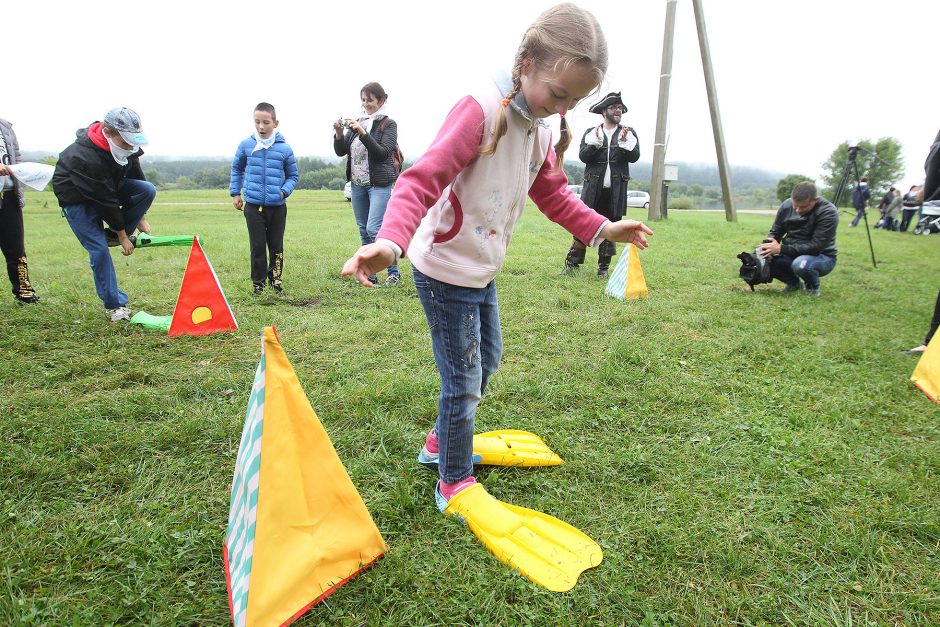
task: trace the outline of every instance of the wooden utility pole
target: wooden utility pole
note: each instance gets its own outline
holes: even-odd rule
[[[727,222],[736,222],[736,211],[733,203],[730,168],[728,163],[721,122],[714,78],[701,0],[692,0],[701,55],[715,143],[718,166]]]
[[[648,221],[659,221],[664,214],[662,203],[664,198],[662,191],[663,183],[665,152],[666,125],[668,114],[668,103],[672,66],[675,16],[677,0],[667,0],[667,7],[662,58],[657,117],[650,189],[650,205],[648,211]]]

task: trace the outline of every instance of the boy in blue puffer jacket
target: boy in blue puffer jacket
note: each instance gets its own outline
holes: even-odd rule
[[[274,106],[263,101],[254,108],[255,133],[240,143],[232,163],[230,193],[236,210],[243,210],[249,234],[251,265],[251,276],[254,296],[263,293],[266,279],[278,295],[282,292],[283,244],[287,210],[286,199],[296,186],[299,176],[293,151],[277,130],[278,122]]]

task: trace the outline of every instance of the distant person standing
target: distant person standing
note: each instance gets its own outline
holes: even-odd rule
[[[903,205],[902,216],[901,222],[899,227],[899,231],[906,232],[913,217],[917,214],[921,204],[919,200],[919,195],[920,187],[917,185],[912,185],[908,193],[905,194],[902,201]]]
[[[627,192],[630,177],[628,164],[637,162],[640,156],[640,149],[637,135],[631,127],[621,125],[622,116],[627,110],[619,92],[611,92],[590,108],[590,112],[602,115],[603,119],[601,124],[586,131],[581,140],[579,158],[586,164],[581,199],[586,205],[612,222],[617,222],[626,214]],[[563,275],[567,275],[584,263],[587,244],[574,236],[565,261]],[[606,278],[612,257],[616,254],[615,243],[606,240],[600,243],[598,250],[598,276]]]
[[[853,206],[856,211],[856,215],[851,222],[851,227],[856,227],[858,223],[866,214],[866,210],[870,205],[871,193],[868,182],[868,177],[862,177],[854,189],[852,198]]]
[[[37,303],[40,299],[33,289],[29,277],[25,246],[24,225],[22,209],[25,205],[25,199],[22,187],[14,176],[9,166],[21,162],[18,140],[10,122],[0,118],[0,247],[5,258],[8,276],[11,283],[13,296],[21,303]]]
[[[884,229],[891,231],[896,231],[898,226],[897,219],[900,213],[902,204],[902,198],[899,190],[891,186],[890,190],[892,193],[891,199],[885,207],[885,220]]]
[[[358,119],[339,119],[334,122],[334,150],[337,156],[347,156],[346,177],[351,183],[351,202],[362,246],[371,244],[382,226],[387,205],[398,175],[393,159],[393,154],[397,145],[397,123],[388,116],[385,107],[388,95],[378,82],[369,82],[360,91],[362,109]],[[388,266],[385,287],[397,286],[401,279],[397,264]],[[377,276],[371,276],[372,283],[377,283]]]
[[[77,131],[75,142],[60,153],[53,177],[54,192],[72,231],[88,253],[96,290],[111,321],[115,323],[130,319],[129,298],[118,286],[115,270],[108,246],[120,246],[125,257],[134,253],[134,244],[130,237],[136,228],[149,233],[150,227],[145,217],[156,195],[155,187],[146,181],[138,159],[143,153],[140,147],[148,143],[138,114],[131,109],[121,107],[109,110],[103,119]]]
[[[299,173],[294,153],[277,128],[279,123],[274,106],[262,101],[255,108],[253,114],[255,133],[241,142],[238,146],[231,166],[230,191],[235,209],[243,211],[249,235],[250,259],[250,275],[253,286],[253,296],[262,294],[267,281],[277,295],[283,292],[283,244],[287,211],[286,198],[292,193],[299,179]]]
[[[885,228],[887,215],[887,210],[893,198],[894,187],[890,187],[884,194],[879,202],[878,207],[880,217],[874,228],[878,229],[881,228]]]

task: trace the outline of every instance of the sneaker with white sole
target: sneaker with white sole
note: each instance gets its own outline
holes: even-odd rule
[[[391,287],[398,286],[401,282],[401,278],[400,274],[394,273],[388,275],[384,283],[384,287]]]
[[[131,312],[129,308],[125,306],[121,306],[116,308],[105,310],[109,316],[112,323],[116,323],[125,320],[131,320]]]

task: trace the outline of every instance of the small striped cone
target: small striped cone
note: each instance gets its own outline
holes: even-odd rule
[[[625,249],[620,256],[614,269],[610,276],[605,289],[605,293],[618,299],[644,297],[648,296],[648,290],[645,278],[636,247],[630,244],[626,244]]]
[[[251,391],[232,484],[229,521],[223,548],[223,555],[232,620],[235,627],[275,626],[290,623],[384,555],[387,547],[296,377],[273,327],[266,327],[262,334],[262,354]]]

